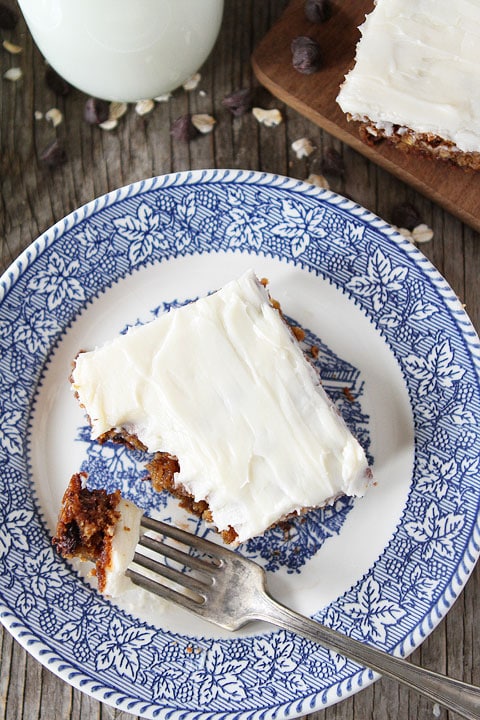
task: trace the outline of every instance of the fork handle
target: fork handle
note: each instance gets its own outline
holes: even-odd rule
[[[282,605],[265,593],[256,610],[261,610],[257,617],[314,641],[374,671],[394,679],[434,701],[470,720],[480,720],[480,688],[462,682],[412,664],[408,661],[391,655],[347,636],[301,615]]]

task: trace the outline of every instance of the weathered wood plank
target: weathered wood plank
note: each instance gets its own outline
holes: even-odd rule
[[[158,103],[151,114],[139,118],[132,106],[113,132],[106,132],[83,122],[84,94],[74,90],[65,98],[58,97],[44,84],[45,65],[22,21],[16,30],[0,35],[25,47],[19,60],[25,75],[17,85],[0,80],[0,268],[4,270],[33,239],[78,206],[110,190],[153,175],[197,168],[220,167],[258,169],[304,179],[311,173],[321,174],[324,149],[333,147],[341,153],[345,164],[344,176],[328,177],[332,189],[345,195],[390,221],[395,204],[406,199],[415,204],[425,222],[435,230],[434,240],[421,248],[455,289],[478,329],[480,325],[480,238],[476,232],[347,145],[318,127],[315,123],[286,106],[261,87],[251,71],[250,54],[284,10],[286,0],[227,0],[224,24],[216,47],[203,69],[199,92],[176,91],[169,103]],[[31,658],[8,633],[0,627],[0,720],[110,720],[134,720],[135,716],[106,706],[73,689]],[[412,656],[412,661],[480,685],[480,668],[478,619],[480,615],[480,567],[476,568],[465,590],[444,621]],[[384,678],[352,698],[308,717],[312,720],[411,720],[422,717],[458,720],[455,715],[442,710]],[[271,129],[260,126],[250,113],[236,119],[222,106],[222,99],[235,89],[252,86],[256,105],[281,109],[284,120],[281,126]],[[171,122],[185,112],[207,112],[218,120],[214,132],[184,145],[170,136]],[[51,172],[37,161],[40,151],[56,137],[64,142],[69,162]],[[34,120],[34,110],[45,112],[56,105],[64,115],[64,122],[55,130],[44,120]],[[309,137],[316,149],[309,158],[298,159],[290,146],[299,137]],[[4,51],[0,51],[0,76],[14,62]]]

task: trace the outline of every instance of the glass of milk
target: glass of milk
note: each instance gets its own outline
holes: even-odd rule
[[[211,51],[219,32],[223,11],[223,0],[19,0],[19,4],[37,46],[51,66],[68,82],[89,95],[102,99],[131,102],[163,95],[181,85],[199,69]]]

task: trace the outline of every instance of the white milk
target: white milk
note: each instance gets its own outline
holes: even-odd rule
[[[108,100],[133,101],[155,97],[173,90],[198,70],[211,51],[219,31],[223,10],[223,0],[19,0],[19,4],[36,44],[46,59],[62,77],[79,89],[90,95]]]

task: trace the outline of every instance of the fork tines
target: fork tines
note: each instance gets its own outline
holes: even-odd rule
[[[166,599],[198,612],[199,607],[206,601],[206,592],[214,581],[214,574],[221,564],[221,560],[217,557],[215,544],[172,526],[145,516],[141,520],[141,527],[147,531],[153,531],[157,537],[146,534],[141,535],[132,563],[150,572],[150,574],[145,574],[132,568],[128,569],[126,573],[135,584]],[[197,554],[192,554],[165,541],[173,540],[187,548],[202,552],[202,558]],[[176,563],[177,567],[165,563],[165,559]],[[220,555],[222,548],[218,548]]]

